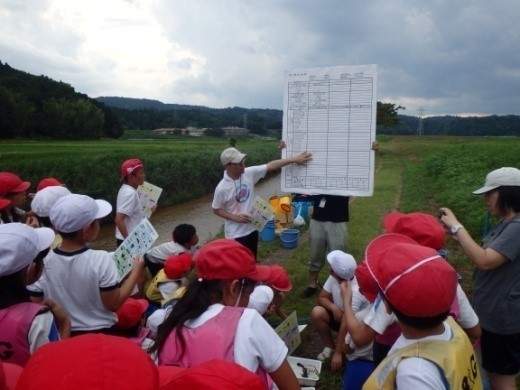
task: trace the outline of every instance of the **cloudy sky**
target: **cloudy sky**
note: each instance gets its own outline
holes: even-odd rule
[[[91,97],[114,96],[156,99],[166,103],[193,104],[214,107],[283,108],[283,86],[286,72],[292,69],[352,65],[377,64],[379,71],[378,100],[407,107],[403,114],[418,115],[422,108],[425,115],[520,114],[520,2],[516,0],[428,0],[261,0],[0,0],[0,61],[20,70],[65,82]]]

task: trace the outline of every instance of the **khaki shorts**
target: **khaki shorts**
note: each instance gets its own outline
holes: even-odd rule
[[[347,227],[346,223],[342,222],[323,222],[312,219],[311,218],[309,230],[310,248],[309,272],[320,272],[325,262],[327,253],[333,250],[339,250],[346,251]]]

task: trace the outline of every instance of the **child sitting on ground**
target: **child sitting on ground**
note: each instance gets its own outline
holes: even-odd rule
[[[355,281],[354,274],[356,267],[356,261],[351,255],[339,250],[334,250],[327,255],[327,260],[331,266],[330,275],[326,281],[318,298],[318,305],[313,308],[311,312],[311,320],[314,327],[320,336],[325,345],[324,349],[317,357],[319,360],[324,361],[332,357],[331,362],[331,368],[334,372],[341,367],[343,358],[343,348],[345,337],[348,331],[346,323],[343,313],[344,308],[340,285],[343,280],[353,281],[352,285],[358,287]],[[370,304],[368,301],[355,287],[354,297],[351,305],[354,312],[357,312]],[[331,330],[338,332],[337,341],[334,345]]]
[[[131,271],[125,279],[120,283],[118,272],[111,254],[105,251],[89,249],[88,243],[95,240],[99,232],[100,224],[99,219],[108,215],[112,209],[111,205],[103,200],[95,200],[85,195],[71,194],[61,198],[55,203],[50,212],[50,221],[62,237],[62,242],[59,247],[50,252],[45,259],[45,271],[39,281],[27,287],[35,300],[41,300],[45,297],[56,301],[66,310],[71,319],[73,335],[91,332],[106,333],[117,333],[117,318],[115,313],[130,295],[138,279],[142,278],[145,271],[144,259],[140,258],[135,260]]]
[[[153,304],[158,307],[163,307],[166,302],[173,298],[173,294],[181,287],[187,284],[186,276],[192,268],[192,264],[191,255],[188,253],[182,253],[178,254],[175,254],[169,257],[164,264],[164,268],[160,270],[150,283],[146,291],[146,298]]]
[[[172,241],[167,242],[156,246],[150,249],[145,255],[146,265],[152,276],[155,276],[159,270],[163,268],[165,262],[170,256],[186,252],[194,254],[199,240],[195,227],[189,224],[179,224],[174,229],[172,233]]]
[[[70,320],[60,306],[51,301],[47,301],[42,304],[32,303],[26,289],[26,285],[35,281],[40,277],[43,271],[43,259],[49,251],[49,247],[54,239],[54,232],[48,228],[33,228],[21,223],[0,224],[0,343],[2,347],[1,360],[23,366],[34,352],[41,346],[49,342],[69,337],[70,333]]]

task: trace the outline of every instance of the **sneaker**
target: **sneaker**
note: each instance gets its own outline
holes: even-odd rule
[[[303,298],[307,298],[317,293],[317,289],[316,287],[312,287],[308,286],[309,287],[306,287],[304,291],[301,293],[301,297]]]
[[[329,347],[325,347],[321,353],[319,355],[318,353],[317,359],[321,361],[325,361],[331,357],[333,350],[333,349]]]

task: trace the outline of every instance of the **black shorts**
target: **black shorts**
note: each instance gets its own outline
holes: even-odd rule
[[[329,319],[328,324],[331,329],[337,332],[338,332],[340,327],[341,323],[335,320],[333,313],[330,310],[326,309],[327,312],[329,316]]]
[[[491,373],[494,373],[502,375],[517,375],[520,371],[520,333],[508,335],[498,334],[482,329],[481,347],[482,355],[482,365],[484,369]]]

